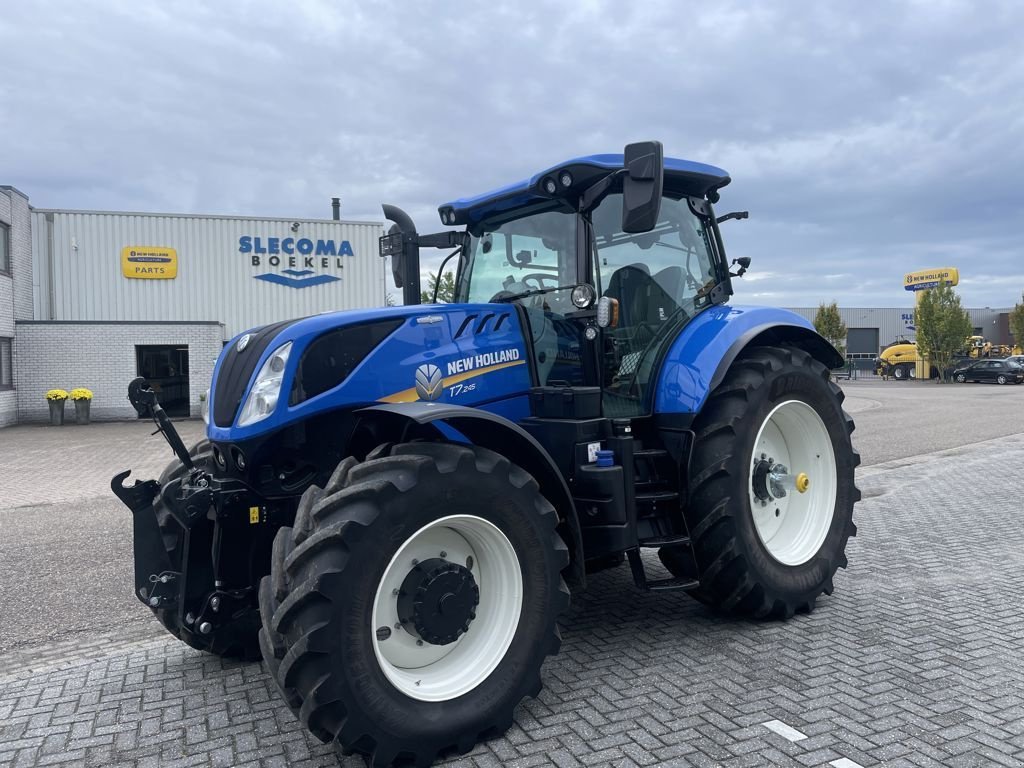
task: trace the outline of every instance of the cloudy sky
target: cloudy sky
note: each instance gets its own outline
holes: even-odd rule
[[[412,213],[422,231],[439,229],[436,204],[514,181],[571,156],[618,151],[629,141],[660,138],[668,154],[720,165],[733,175],[718,210],[750,209],[750,220],[723,225],[730,256],[752,256],[753,270],[739,286],[740,300],[803,307],[834,299],[847,306],[910,306],[900,282],[905,271],[935,266],[959,266],[967,306],[1008,306],[1020,298],[1024,283],[1024,5],[1018,2],[683,3],[679,2],[346,2],[338,0],[243,2],[52,2],[6,4],[0,19],[4,77],[0,78],[0,184],[15,184],[39,207],[187,212],[327,218],[332,194],[342,197],[344,218],[380,219],[379,202],[396,203]]]

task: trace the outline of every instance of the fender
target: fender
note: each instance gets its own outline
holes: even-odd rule
[[[750,345],[773,345],[786,344],[803,349],[830,369],[841,366],[844,360],[835,348],[815,331],[809,320],[791,311],[769,307],[720,305],[707,309],[688,324],[670,345],[661,366],[655,391],[654,413],[694,414],[700,411],[712,390],[721,383],[730,366],[743,349]]]
[[[445,403],[412,402],[375,405],[356,411],[364,417],[380,416],[423,425],[432,425],[444,436],[454,441],[465,441],[494,451],[506,457],[531,474],[539,484],[541,492],[555,508],[563,523],[559,524],[560,532],[570,550],[570,582],[581,588],[585,587],[585,569],[581,529],[570,491],[556,464],[540,443],[520,426],[499,415],[479,409]]]

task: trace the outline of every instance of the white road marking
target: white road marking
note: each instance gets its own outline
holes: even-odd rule
[[[860,764],[844,757],[833,761],[829,764],[835,768],[864,768]]]
[[[772,720],[761,724],[765,727],[780,735],[784,738],[792,742],[799,741],[808,738],[805,734],[778,720]]]

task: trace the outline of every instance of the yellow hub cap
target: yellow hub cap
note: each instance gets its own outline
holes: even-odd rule
[[[806,492],[809,488],[810,480],[806,473],[801,472],[797,476],[795,482],[796,490],[801,494]]]

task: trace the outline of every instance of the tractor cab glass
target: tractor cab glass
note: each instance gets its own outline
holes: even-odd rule
[[[511,220],[492,220],[470,229],[469,248],[461,273],[457,300],[478,303],[501,301],[523,301],[528,305],[540,305],[537,301],[525,301],[537,297],[539,292],[566,286],[565,290],[550,290],[545,301],[552,305],[570,304],[568,291],[577,283],[575,254],[576,250],[576,218],[572,209],[554,201],[536,211]]]
[[[713,228],[709,218],[697,212],[686,197],[664,197],[654,229],[641,233],[627,233],[622,230],[622,194],[611,194],[592,213],[594,281],[599,294],[614,299],[618,305],[618,323],[604,331],[604,348],[601,355],[605,416],[638,416],[651,410],[647,394],[659,353],[683,324],[712,302],[711,292],[721,280],[715,257]]]
[[[467,254],[461,266],[456,301],[515,303],[525,310],[532,344],[534,363],[540,385],[561,381],[576,386],[585,384],[582,363],[582,325],[566,317],[577,310],[572,303],[572,289],[581,282],[576,269],[577,239],[577,215],[569,206],[552,200],[512,220],[491,219],[475,228],[471,228]]]

